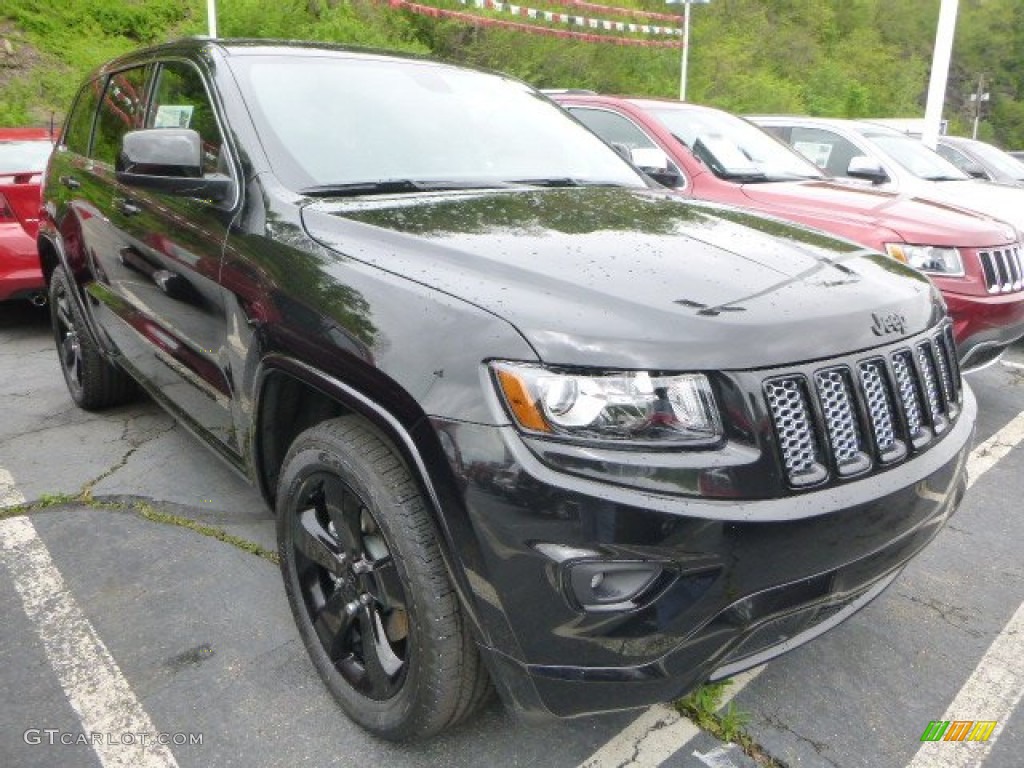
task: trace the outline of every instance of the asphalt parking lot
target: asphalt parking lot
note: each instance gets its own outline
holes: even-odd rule
[[[98,414],[77,410],[66,394],[45,315],[26,306],[0,306],[0,649],[0,766],[340,766],[374,763],[396,766],[645,766],[747,768],[755,762],[664,707],[541,725],[521,724],[494,702],[472,722],[428,743],[396,746],[367,736],[343,717],[319,681],[292,625],[277,568],[268,556],[274,549],[273,519],[256,492],[150,401]],[[1024,751],[1024,716],[1018,706],[1024,689],[1024,448],[1024,351],[1023,347],[1011,350],[1002,363],[969,377],[979,401],[977,446],[970,463],[973,483],[958,514],[885,593],[844,625],[739,680],[726,690],[735,708],[749,717],[745,731],[778,766],[884,766],[1016,768]],[[921,743],[930,721],[996,721],[989,741]]]

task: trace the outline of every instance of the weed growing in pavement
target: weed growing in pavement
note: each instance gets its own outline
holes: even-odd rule
[[[177,526],[231,545],[275,564],[279,563],[278,553],[267,549],[257,543],[232,534],[222,528],[205,524],[189,518],[164,512],[145,502],[114,502],[97,500],[91,494],[91,489],[87,487],[78,495],[64,494],[42,494],[36,501],[0,509],[0,520],[26,515],[49,508],[65,504],[80,504],[91,509],[130,512],[152,522]]]
[[[732,684],[731,680],[703,685],[692,693],[676,701],[674,705],[677,711],[691,720],[699,727],[722,741],[735,743],[762,768],[786,768],[785,764],[770,756],[744,729],[750,719],[750,714],[738,709],[731,701],[723,711],[719,711],[726,687]]]

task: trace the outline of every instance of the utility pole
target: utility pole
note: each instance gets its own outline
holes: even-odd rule
[[[990,98],[990,94],[984,90],[984,74],[980,74],[979,78],[977,91],[971,94],[971,102],[975,104],[972,134],[972,139],[977,139],[979,124],[981,117],[983,102],[987,102]]]
[[[216,11],[216,0],[207,0],[208,28],[209,37],[215,39],[217,36]]]

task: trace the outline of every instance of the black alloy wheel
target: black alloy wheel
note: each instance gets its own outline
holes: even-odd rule
[[[60,364],[69,392],[76,405],[86,410],[97,410],[131,401],[136,391],[135,383],[125,372],[103,356],[89,329],[72,293],[72,283],[63,267],[57,267],[51,277],[49,291],[51,323]]]
[[[399,455],[380,433],[356,415],[326,421],[301,433],[291,445],[279,476],[276,502],[278,546],[285,589],[299,633],[314,665],[331,694],[351,719],[376,735],[396,741],[429,737],[460,721],[482,706],[492,689],[441,554],[438,531],[420,491]]]
[[[291,519],[295,564],[301,596],[322,648],[343,678],[355,689],[371,699],[382,701],[394,696],[401,687],[405,673],[409,622],[404,591],[394,561],[375,520],[361,496],[347,484],[332,474],[317,472],[306,477],[299,492],[298,512]]]

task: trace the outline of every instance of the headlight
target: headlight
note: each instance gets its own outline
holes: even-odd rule
[[[702,374],[656,375],[641,371],[586,373],[562,372],[531,364],[493,363],[492,369],[506,405],[520,427],[531,433],[587,440],[612,441],[619,443],[709,445],[721,439],[723,432],[708,378]]]
[[[885,245],[888,255],[924,272],[948,276],[963,276],[964,272],[962,260],[958,249],[950,247],[911,245],[891,243]]]

